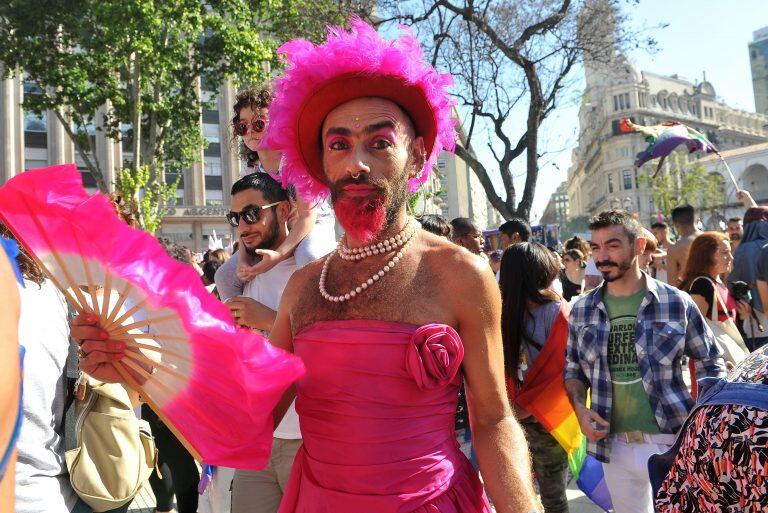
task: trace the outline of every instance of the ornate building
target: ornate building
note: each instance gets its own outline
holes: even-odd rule
[[[610,208],[624,208],[638,213],[638,218],[644,221],[654,218],[657,211],[652,201],[648,187],[642,185],[639,176],[655,170],[656,162],[651,162],[637,170],[633,164],[635,155],[647,146],[641,135],[634,133],[622,133],[619,129],[620,118],[629,117],[637,124],[650,125],[666,121],[679,121],[700,130],[721,150],[737,148],[765,141],[768,137],[768,116],[735,109],[718,99],[713,85],[704,78],[701,82],[694,82],[678,75],[668,77],[635,69],[622,54],[616,54],[611,64],[585,62],[586,87],[579,113],[580,128],[578,145],[573,151],[566,187],[566,191],[570,201],[569,217],[589,215]],[[688,160],[694,160],[698,155],[691,155]]]

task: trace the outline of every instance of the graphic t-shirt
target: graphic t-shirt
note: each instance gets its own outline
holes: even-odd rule
[[[638,311],[646,291],[644,289],[634,295],[618,297],[605,294],[604,301],[611,323],[607,355],[612,384],[612,401],[610,425],[610,433],[638,431],[654,434],[660,432],[647,395],[643,386],[635,345],[636,340],[635,327]]]

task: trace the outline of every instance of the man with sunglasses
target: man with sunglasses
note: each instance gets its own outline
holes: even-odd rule
[[[252,173],[238,180],[232,187],[232,209],[227,215],[228,222],[237,229],[243,254],[253,257],[260,249],[273,250],[281,245],[288,236],[287,222],[291,214],[291,208],[286,191],[268,173]],[[274,433],[272,453],[268,467],[263,471],[235,470],[232,485],[232,512],[274,513],[277,509],[296,453],[301,445],[301,434],[299,429],[298,418],[292,405]],[[289,256],[264,273],[260,274],[245,284],[242,295],[234,297],[226,301],[236,322],[245,327],[258,330],[267,336],[271,330],[282,294],[290,277],[297,268],[295,256]],[[228,480],[233,478],[231,471],[219,470],[215,489],[230,490]]]

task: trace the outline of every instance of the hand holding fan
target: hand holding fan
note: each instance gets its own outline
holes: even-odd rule
[[[236,327],[227,308],[207,292],[194,269],[170,258],[150,234],[129,227],[119,219],[108,199],[101,194],[89,195],[82,187],[80,173],[73,164],[28,171],[13,178],[0,188],[0,218],[30,252],[77,313],[94,318],[111,343],[118,341],[126,344],[125,357],[113,364],[124,382],[139,392],[196,458],[210,464],[239,468],[262,468],[268,459],[273,431],[272,410],[289,384],[304,372],[300,360],[272,346],[261,335]]]

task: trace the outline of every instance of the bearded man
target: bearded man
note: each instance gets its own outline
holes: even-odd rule
[[[408,193],[422,184],[443,148],[452,148],[455,138],[448,87],[452,80],[426,64],[415,37],[408,33],[396,42],[382,40],[373,28],[358,20],[352,20],[352,30],[331,29],[327,41],[318,47],[307,41],[291,41],[280,50],[287,56],[285,74],[276,81],[268,146],[283,151],[282,179],[310,201],[330,194],[336,216],[346,233],[333,253],[296,271],[284,291],[269,341],[303,358],[307,374],[298,382],[296,404],[303,438],[279,512],[283,513],[436,512],[491,513],[481,482],[454,437],[454,419],[459,388],[465,381],[477,461],[497,512],[534,512],[539,505],[533,489],[528,449],[523,433],[513,416],[506,395],[500,325],[500,291],[485,260],[457,248],[444,238],[423,231],[406,211]],[[72,336],[88,341],[86,363],[110,360],[112,354],[98,354],[92,336],[82,329]],[[290,392],[284,399],[284,408],[294,399]]]
[[[713,334],[690,297],[676,288],[652,278],[640,270],[639,257],[643,254],[648,236],[628,211],[606,211],[590,219],[592,257],[605,282],[577,301],[571,312],[566,357],[565,386],[582,431],[588,439],[588,452],[604,464],[606,481],[616,513],[650,513],[654,511],[647,463],[650,455],[666,452],[673,443],[694,402],[682,376],[681,360],[684,355],[694,360],[698,378],[725,375],[725,368]],[[587,406],[587,388],[591,388],[591,406]]]
[[[284,47],[288,63],[286,75],[277,81],[272,121],[275,145],[285,152],[284,177],[306,196],[329,191],[336,217],[346,232],[335,252],[295,272],[286,288],[269,341],[303,358],[308,372],[298,384],[297,408],[304,438],[280,512],[438,511],[490,512],[480,481],[452,435],[458,387],[466,380],[477,460],[497,512],[527,512],[536,508],[526,441],[510,410],[505,392],[500,328],[500,295],[486,261],[468,252],[458,252],[447,239],[423,231],[406,212],[408,191],[422,182],[444,145],[452,147],[454,136],[446,87],[450,80],[424,64],[415,40],[409,34],[396,43],[381,40],[372,28],[356,20],[350,33],[333,30],[324,46],[295,41]]]

